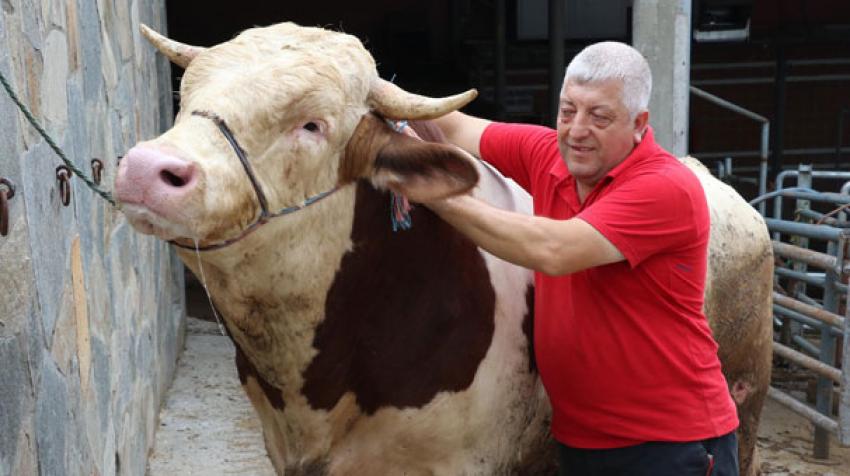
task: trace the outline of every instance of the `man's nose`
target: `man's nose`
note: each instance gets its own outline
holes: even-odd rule
[[[581,139],[589,135],[589,118],[587,114],[577,113],[573,120],[572,124],[570,128],[569,133],[570,138],[577,139]]]

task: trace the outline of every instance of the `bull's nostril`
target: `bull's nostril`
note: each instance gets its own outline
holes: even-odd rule
[[[175,174],[167,170],[160,171],[160,176],[162,179],[164,181],[175,187],[182,187],[186,185],[187,181]]]

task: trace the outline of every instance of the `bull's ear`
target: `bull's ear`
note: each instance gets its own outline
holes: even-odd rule
[[[370,113],[363,116],[347,146],[340,168],[340,182],[345,183],[362,178],[368,178],[377,188],[386,188],[403,192],[414,187],[417,191],[414,201],[428,201],[466,193],[476,185],[479,176],[472,158],[459,149],[450,145],[425,142],[395,131],[382,119]]]

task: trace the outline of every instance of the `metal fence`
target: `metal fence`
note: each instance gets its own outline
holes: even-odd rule
[[[812,422],[815,426],[813,456],[822,459],[829,458],[829,437],[834,434],[842,446],[850,446],[850,337],[850,317],[847,313],[848,280],[850,265],[846,255],[850,232],[847,212],[850,205],[850,172],[817,171],[803,164],[798,170],[784,171],[778,175],[776,191],[762,195],[751,203],[755,205],[774,199],[773,216],[765,218],[773,237],[773,247],[776,258],[775,287],[773,306],[775,330],[774,349],[775,355],[812,372],[816,380],[816,397],[814,407],[784,391],[772,386],[768,395]],[[824,192],[811,188],[814,178],[819,181],[844,181],[839,192]],[[786,180],[796,178],[794,186],[786,189]],[[843,343],[843,352],[838,352],[839,343]],[[833,413],[836,405],[839,413]]]

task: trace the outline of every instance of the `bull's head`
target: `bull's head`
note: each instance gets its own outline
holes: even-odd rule
[[[142,33],[173,62],[186,69],[180,87],[180,109],[173,127],[161,136],[134,146],[122,160],[116,181],[116,193],[131,223],[139,230],[187,245],[193,238],[208,244],[234,239],[259,218],[262,211],[260,195],[264,195],[269,212],[302,203],[307,198],[360,179],[368,179],[378,186],[391,186],[426,177],[440,182],[439,194],[448,195],[468,191],[478,179],[473,163],[457,149],[449,146],[422,143],[392,130],[383,119],[425,119],[438,117],[465,105],[476,96],[475,90],[438,100],[408,93],[377,76],[374,60],[356,37],[336,32],[287,23],[247,30],[232,40],[207,49],[177,43],[143,26]],[[237,155],[241,149],[248,165],[243,165]]]

